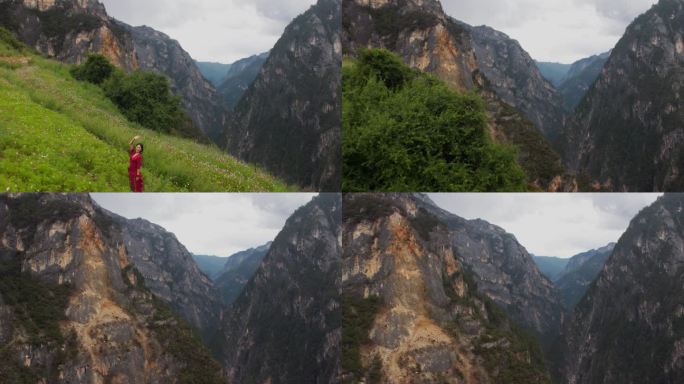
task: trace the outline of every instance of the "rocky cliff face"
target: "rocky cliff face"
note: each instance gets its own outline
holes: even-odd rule
[[[228,70],[218,86],[218,90],[226,103],[230,108],[234,108],[238,103],[246,91],[253,82],[260,72],[263,65],[268,58],[270,53],[264,53],[239,60],[232,64],[229,70]]]
[[[417,195],[416,198],[424,208],[435,215],[448,226],[453,250],[463,264],[471,270],[477,283],[478,290],[499,305],[518,323],[546,339],[551,338],[558,333],[563,316],[563,309],[560,298],[552,283],[540,272],[532,257],[513,235],[496,226],[481,220],[467,220],[438,208],[427,196]]]
[[[347,382],[381,382],[404,383],[427,382],[458,383],[535,383],[548,382],[538,348],[523,341],[518,331],[494,303],[477,293],[476,284],[464,267],[459,253],[453,247],[448,226],[427,211],[411,195],[355,194],[344,197],[343,253],[342,264],[343,327],[341,380]]]
[[[226,347],[218,352],[230,383],[330,383],[338,366],[340,336],[339,267],[341,251],[341,197],[337,194],[322,194],[307,205],[296,211],[288,220],[280,234],[275,239],[257,272],[232,306],[222,328],[219,344]]]
[[[605,64],[610,56],[610,52],[609,52],[583,59],[573,63],[562,82],[558,86],[558,90],[562,97],[565,107],[570,110],[574,110],[599,76]]]
[[[124,244],[128,251],[131,262],[140,273],[144,279],[145,286],[156,296],[170,305],[172,309],[199,330],[204,339],[208,341],[218,327],[221,305],[218,292],[209,278],[201,272],[194,261],[190,252],[177,240],[175,236],[159,226],[144,220],[128,220],[111,215],[119,222],[123,236]]]
[[[217,290],[220,294],[224,304],[228,305],[233,303],[237,298],[257,270],[271,246],[271,242],[264,245],[234,254],[228,260],[223,267],[222,271],[218,274],[215,280],[215,285]]]
[[[225,133],[225,145],[230,152],[247,161],[262,165],[272,173],[291,183],[300,185],[306,188],[328,191],[338,191],[341,184],[341,157],[340,148],[341,120],[340,97],[341,87],[340,0],[319,0],[317,4],[293,21],[276,44],[261,71],[234,110],[234,118]]]
[[[555,281],[555,285],[561,296],[564,304],[571,311],[582,298],[591,284],[599,274],[612,253],[615,243],[608,246],[578,254],[570,259],[565,269],[563,270]]]
[[[601,74],[577,109],[577,114],[581,124],[577,131],[570,132],[568,140],[570,144],[569,159],[578,170],[583,173],[599,188],[621,191],[663,191],[684,189],[681,149],[684,142],[684,132],[680,122],[684,120],[684,109],[681,86],[684,82],[684,4],[678,0],[661,0],[658,4],[633,22],[613,51]]]
[[[684,380],[684,296],[682,290],[684,278],[684,199],[681,195],[666,195],[637,215],[617,244],[612,255],[599,276],[575,310],[574,315],[564,332],[565,358],[562,364],[564,382],[575,384],[586,383],[630,383],[647,382],[676,383]]]
[[[96,0],[1,0],[0,5],[0,24],[15,33],[19,39],[47,56],[69,63],[81,63],[89,53],[96,52],[103,54],[118,66],[128,71],[140,69],[159,72],[169,77],[174,93],[180,97],[188,114],[196,125],[210,138],[217,139],[223,128],[227,113],[218,94],[211,84],[203,78],[194,62],[176,41],[161,33],[146,27],[131,27],[108,16],[104,6]]]
[[[545,79],[530,56],[517,42],[503,33],[485,26],[475,27],[466,26],[470,31],[478,67],[486,77],[498,96],[506,103],[521,112],[552,142],[556,141],[560,132],[566,124],[567,114],[563,107],[563,100],[551,83]]]
[[[96,205],[85,195],[2,195],[0,199],[0,256],[1,272],[0,335],[5,341],[1,351],[4,363],[0,369],[0,382],[145,382],[154,383],[175,382],[179,377],[216,383],[220,379],[218,366],[196,339],[186,322],[172,313],[166,298],[160,298],[146,286],[147,279],[137,270],[138,255],[127,245],[128,241],[117,220]]]
[[[495,140],[519,146],[520,156],[519,162],[528,175],[530,184],[545,190],[571,190],[576,189],[572,182],[562,178],[564,171],[559,157],[549,143],[562,129],[564,118],[560,100],[553,88],[540,74],[534,63],[518,44],[499,32],[486,28],[474,28],[445,15],[438,0],[394,0],[378,2],[363,0],[345,0],[342,5],[343,15],[342,41],[345,55],[353,56],[359,49],[368,47],[385,48],[397,53],[409,66],[434,74],[454,88],[461,90],[476,89],[486,101],[488,112],[488,124]]]

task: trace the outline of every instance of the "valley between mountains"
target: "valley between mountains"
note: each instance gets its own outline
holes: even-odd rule
[[[0,198],[0,381],[16,383],[140,383],[543,383],[677,383],[684,378],[683,321],[684,194],[666,194],[640,211],[615,243],[565,259],[532,256],[514,235],[482,219],[468,220],[442,209],[424,194],[320,194],[292,214],[273,241],[221,259],[191,254],[172,233],[144,219],[129,220],[103,209],[86,194],[4,194]]]
[[[568,65],[536,62],[516,40],[487,26],[471,26],[459,20],[459,5],[452,5],[448,15],[439,0],[392,0],[384,1],[344,0],[342,5],[343,85],[344,108],[343,115],[344,190],[352,192],[471,191],[515,191],[524,190],[557,192],[596,191],[635,192],[680,191],[682,187],[682,123],[684,116],[681,93],[684,53],[684,3],[680,0],[661,0],[638,16],[628,27],[613,49]],[[469,110],[475,117],[434,104],[443,85],[458,95],[479,99]],[[448,121],[461,137],[468,134],[478,137],[464,143],[441,139],[451,133],[443,127]],[[389,137],[401,137],[401,145],[389,145],[385,133]],[[374,113],[364,110],[371,104]],[[449,120],[454,113],[461,118]],[[426,112],[433,120],[420,115]]]

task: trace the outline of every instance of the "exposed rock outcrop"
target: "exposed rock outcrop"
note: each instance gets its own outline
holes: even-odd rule
[[[322,194],[292,215],[274,241],[259,268],[228,312],[218,339],[220,359],[230,383],[331,383],[339,364],[340,314],[339,289],[341,245],[341,198],[339,194]]]
[[[563,337],[565,354],[562,362],[559,382],[574,384],[597,383],[607,384],[648,382],[677,383],[684,380],[684,285],[684,198],[680,195],[666,195],[638,214],[620,239],[602,271],[578,305],[571,320],[565,328]]]
[[[246,161],[261,165],[275,175],[291,183],[310,189],[334,192],[339,191],[341,183],[341,89],[340,0],[319,0],[316,5],[292,21],[272,50],[260,73],[235,108],[233,118],[224,135],[225,145],[229,152]]]

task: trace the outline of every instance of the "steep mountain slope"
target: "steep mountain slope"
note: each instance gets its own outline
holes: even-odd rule
[[[174,314],[169,307],[185,307],[194,304],[184,302],[185,294],[157,296],[156,292],[165,290],[158,283],[152,290],[146,286],[163,276],[143,275],[137,268],[141,249],[132,248],[121,226],[127,225],[95,205],[87,195],[6,195],[0,196],[0,297],[0,322],[3,363],[0,369],[0,382],[172,382],[178,379],[216,383],[221,381],[218,367],[184,320]],[[190,272],[185,275],[187,285],[201,289],[203,282]],[[159,265],[157,271],[166,271],[166,265]],[[172,254],[166,260],[179,257]]]
[[[569,70],[570,70],[571,64],[567,64],[550,62],[535,62],[542,75],[546,79],[552,84],[557,87],[563,83]]]
[[[369,2],[361,0],[343,1],[343,15],[342,42],[345,55],[354,56],[359,49],[370,47],[385,48],[397,53],[409,66],[434,74],[454,88],[464,91],[474,89],[485,99],[489,113],[488,122],[493,137],[501,142],[510,143],[519,147],[520,157],[519,162],[527,173],[530,184],[541,189],[564,190],[576,187],[562,178],[564,171],[559,157],[541,132],[545,132],[552,138],[562,130],[562,108],[553,104],[558,97],[552,87],[541,75],[531,59],[517,44],[502,34],[486,28],[473,28],[445,15],[438,1],[391,0],[384,2]],[[527,118],[506,102],[515,99],[515,105],[526,114]],[[512,60],[506,61],[502,56],[508,56]],[[498,66],[505,61],[507,66]]]
[[[224,304],[228,305],[233,303],[237,298],[251,278],[254,275],[271,246],[271,242],[261,246],[237,253],[229,258],[221,270],[217,275],[215,281],[215,285],[217,290],[220,294]]]
[[[562,97],[565,105],[567,109],[571,110],[575,109],[581,100],[599,76],[605,64],[608,60],[610,56],[610,51],[602,54],[583,59],[573,63],[565,77],[558,86],[558,90]]]
[[[538,256],[532,255],[533,259],[537,265],[540,272],[546,276],[549,280],[554,281],[561,275],[566,266],[570,259],[565,259],[561,258],[545,256]]]
[[[214,280],[221,273],[226,262],[226,258],[217,256],[205,255],[194,255],[193,253],[193,258],[197,265],[200,270],[211,279]]]
[[[232,122],[224,133],[225,145],[229,152],[249,162],[260,164],[277,176],[306,188],[328,191],[339,191],[341,174],[340,132],[341,126],[340,97],[341,80],[340,11],[340,0],[319,0],[317,4],[295,19],[287,28],[272,50],[260,73],[235,108]]]
[[[25,0],[0,0],[0,25],[16,33],[19,39],[49,57],[69,63],[81,63],[90,52],[102,53],[114,63],[128,71],[139,69],[161,72],[170,79],[174,92],[181,97],[186,110],[193,121],[208,137],[216,139],[222,130],[226,117],[226,111],[221,104],[220,97],[211,84],[203,78],[194,62],[178,43],[161,33],[146,27],[131,27],[108,16],[104,6],[98,0],[63,0],[47,1]]]
[[[684,128],[680,125],[684,118],[684,106],[681,95],[681,86],[684,82],[684,4],[678,0],[663,0],[634,21],[614,49],[602,72],[577,109],[577,114],[581,124],[577,130],[569,133],[570,148],[568,153],[570,162],[599,188],[621,191],[664,191],[684,189],[684,180],[681,176],[683,163],[681,147],[684,143]]]
[[[599,276],[577,307],[564,333],[565,351],[561,374],[565,382],[573,384],[594,383],[676,383],[684,381],[684,218],[684,196],[666,195],[637,215],[616,245],[613,253]]]
[[[73,79],[66,65],[39,56],[12,38],[4,29],[0,29],[0,134],[0,185],[3,191],[128,191],[129,185],[127,174],[129,140],[136,135],[144,135],[145,157],[143,172],[147,191],[285,191],[289,187],[264,172],[242,163],[216,148],[143,128],[128,121],[105,95],[103,89]]]
[[[109,214],[120,226],[124,243],[128,250],[129,258],[144,279],[145,286],[160,299],[170,304],[171,308],[201,332],[204,339],[208,341],[215,331],[219,323],[219,312],[221,305],[219,294],[210,280],[199,269],[188,251],[176,238],[173,234],[168,232],[161,227],[141,219],[129,220]]]
[[[220,334],[217,338],[220,359],[230,383],[330,383],[338,366],[340,331],[339,291],[341,243],[341,199],[339,194],[321,194],[292,215],[274,241],[259,268],[225,316],[225,320]]]
[[[221,80],[221,82],[217,88],[226,103],[230,108],[234,108],[257,76],[269,56],[269,51],[258,55],[254,55],[244,59],[239,60],[232,64],[230,68]]]
[[[610,256],[614,248],[615,244],[610,244],[604,247],[579,254],[571,258],[563,272],[559,275],[554,284],[561,295],[563,302],[567,309],[572,310],[575,306],[582,298],[591,284],[596,278],[603,268],[607,260]]]
[[[544,370],[542,356],[533,339],[526,338],[493,302],[478,294],[476,284],[462,263],[459,252],[453,250],[448,227],[436,217],[421,208],[412,195],[352,194],[344,196],[342,279],[343,304],[342,367],[340,379],[345,382],[371,382],[412,383],[425,382],[454,383],[543,383],[550,382]]]
[[[503,229],[482,220],[467,220],[437,207],[426,195],[416,195],[419,206],[427,210],[448,226],[451,242],[454,252],[465,267],[472,271],[478,290],[502,308],[520,325],[547,340],[558,333],[564,312],[559,295],[551,283],[539,270],[533,259],[522,245],[518,243],[512,234],[506,233]]]
[[[531,57],[517,42],[503,33],[485,26],[469,27],[478,67],[489,81],[496,93],[504,102],[520,111],[553,143],[565,125],[566,113],[563,108],[563,101],[552,85],[541,74]]]
[[[218,88],[218,87],[224,79],[231,67],[231,64],[227,64],[211,62],[201,62],[197,61],[196,64],[198,68],[204,77],[211,82],[214,87]]]

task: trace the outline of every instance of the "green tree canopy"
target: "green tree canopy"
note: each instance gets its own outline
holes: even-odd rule
[[[90,82],[99,85],[103,83],[106,79],[110,77],[115,70],[115,68],[106,57],[100,54],[90,54],[84,64],[72,68],[71,72],[74,77],[78,80]]]
[[[487,133],[483,100],[473,93],[461,94],[448,88],[446,84],[431,76],[417,72],[404,65],[397,56],[386,50],[370,49],[361,51],[356,61],[346,61],[343,65],[343,191],[525,191],[525,174],[516,163],[516,150],[494,143]]]

